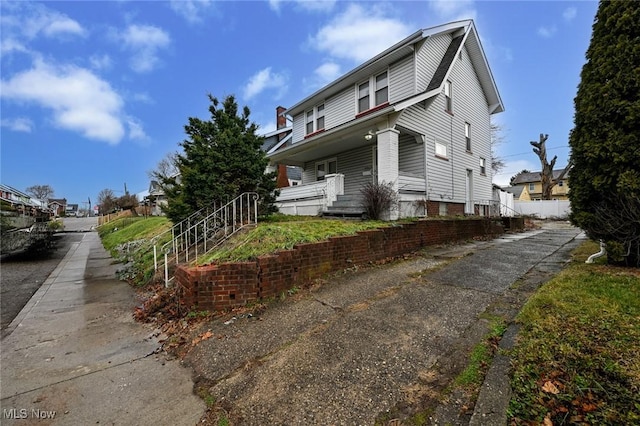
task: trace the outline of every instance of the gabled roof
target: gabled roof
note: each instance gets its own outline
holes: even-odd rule
[[[479,39],[473,20],[463,20],[417,31],[361,65],[289,108],[287,114],[294,116],[336,94],[348,87],[353,85],[370,75],[383,70],[396,61],[414,52],[415,44],[430,37],[450,32],[454,37],[434,76],[425,92],[417,94],[406,100],[399,101],[394,109],[397,111],[436,95],[441,91],[443,83],[451,71],[456,55],[465,44],[468,48],[474,68],[487,98],[491,113],[503,112],[504,108],[494,80]]]
[[[516,175],[512,185],[525,184],[530,183],[541,182],[541,171],[536,172],[520,173]],[[553,169],[553,178],[554,180],[558,178],[564,169]],[[570,171],[567,171],[563,179],[568,179]]]

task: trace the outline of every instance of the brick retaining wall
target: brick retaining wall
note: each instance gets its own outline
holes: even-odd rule
[[[457,220],[421,220],[401,225],[359,232],[355,235],[334,237],[319,243],[298,244],[292,250],[282,250],[270,255],[260,256],[256,261],[232,262],[194,267],[182,265],[177,268],[175,275],[180,294],[187,306],[203,310],[217,311],[241,306],[265,298],[273,297],[296,286],[302,286],[327,273],[370,262],[414,252],[427,246],[459,241],[503,233],[502,227],[485,218]]]

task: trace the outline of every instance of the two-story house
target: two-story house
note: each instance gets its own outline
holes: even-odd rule
[[[542,189],[541,172],[532,172],[520,173],[516,175],[511,183],[512,188],[507,189],[511,192],[518,195],[518,201],[533,201],[542,199]],[[568,200],[569,184],[569,171],[564,175],[563,179],[557,180],[563,171],[563,169],[553,170],[553,179],[556,183],[552,190],[552,199],[557,200]]]
[[[490,117],[504,108],[473,21],[465,20],[418,31],[282,112],[292,120],[291,139],[267,154],[272,164],[283,164],[302,168],[301,185],[281,189],[278,205],[282,213],[315,215],[345,201],[357,206],[361,187],[368,182],[391,184],[399,199],[399,209],[391,214],[391,220],[400,216],[470,214],[482,214],[491,205],[492,187]]]

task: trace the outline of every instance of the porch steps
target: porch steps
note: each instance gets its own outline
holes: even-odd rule
[[[337,200],[332,203],[333,204],[323,211],[322,216],[327,217],[354,218],[363,218],[364,210],[360,204],[360,200],[352,196],[342,195],[338,195]]]

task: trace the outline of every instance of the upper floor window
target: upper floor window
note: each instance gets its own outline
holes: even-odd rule
[[[535,183],[529,183],[529,191],[534,191],[535,189]]]
[[[363,83],[358,86],[358,113],[365,111],[369,109],[370,100],[369,91],[369,81]]]
[[[445,83],[444,89],[445,97],[445,108],[447,112],[452,112],[452,85],[451,81],[447,80]]]
[[[557,182],[558,187],[562,187],[564,186],[564,182],[565,181],[561,180]]]
[[[376,76],[375,98],[376,96],[375,102],[375,106],[380,105],[388,101],[388,77],[386,72]]]
[[[358,85],[358,113],[363,112],[382,104],[388,102],[388,74],[386,70],[385,72],[372,77],[368,80]],[[371,89],[373,87],[374,97],[371,96]]]
[[[324,129],[325,124],[324,123],[324,104],[321,104],[306,112],[306,134],[308,135],[317,131]]]
[[[466,147],[466,151],[471,151],[471,143],[470,126],[471,126],[469,123],[465,122],[465,127],[464,129],[465,133]]]
[[[316,130],[320,130],[325,128],[324,120],[325,117],[324,112],[324,104],[320,104],[316,109]]]
[[[482,175],[486,175],[486,159],[481,157],[480,160],[480,174]]]

